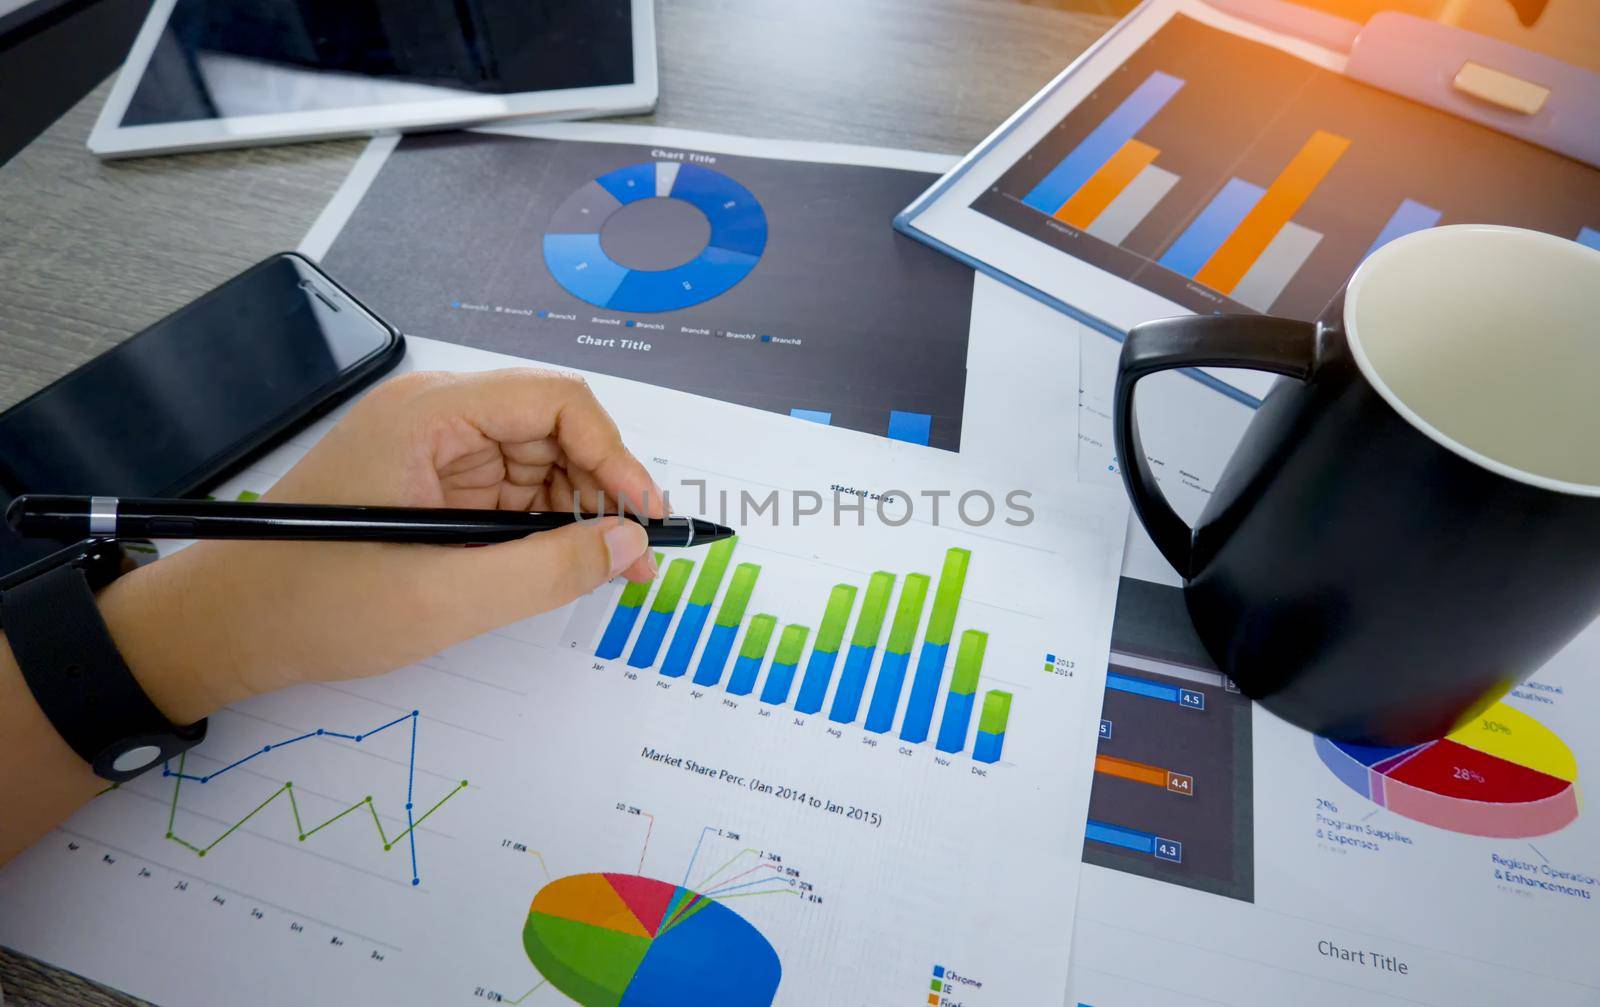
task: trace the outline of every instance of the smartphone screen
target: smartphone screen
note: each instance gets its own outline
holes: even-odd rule
[[[398,359],[399,336],[303,258],[281,254],[250,269],[0,415],[0,506],[24,492],[139,496],[184,496],[217,479],[247,456]],[[14,540],[0,542],[0,572],[17,568],[39,551]],[[0,537],[11,534],[0,522]]]

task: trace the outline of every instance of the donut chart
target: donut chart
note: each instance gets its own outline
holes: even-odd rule
[[[767,939],[738,913],[685,887],[635,874],[589,873],[558,878],[541,888],[532,901],[523,931],[524,949],[544,979],[583,1007],[687,1007],[714,1004],[724,1007],[770,1007],[782,976],[778,956]]]
[[[1555,832],[1577,819],[1580,809],[1577,765],[1570,748],[1555,734],[1532,717],[1512,707],[1498,703],[1444,739],[1403,748],[1383,748],[1315,738],[1315,748],[1325,767],[1359,795],[1406,818],[1457,833],[1498,838],[1529,838]]]
[[[766,246],[768,229],[765,211],[751,191],[725,174],[697,164],[662,161],[638,163],[613,170],[578,188],[555,212],[543,240],[544,260],[553,278],[571,294],[599,308],[627,312],[652,313],[681,309],[715,298],[738,284],[755,268]],[[635,204],[656,199],[680,202],[703,216],[710,233],[695,255],[661,269],[620,264],[603,246],[602,235],[608,222]],[[698,244],[695,235],[667,234],[663,239]],[[688,225],[680,223],[667,225],[684,231]]]

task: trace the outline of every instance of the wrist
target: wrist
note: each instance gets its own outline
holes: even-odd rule
[[[160,711],[175,724],[191,724],[251,694],[235,652],[237,635],[230,628],[230,614],[223,587],[203,576],[203,547],[197,546],[138,569],[114,581],[98,595],[99,609],[123,658],[144,691]]]

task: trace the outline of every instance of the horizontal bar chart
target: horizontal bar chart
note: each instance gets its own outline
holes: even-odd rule
[[[1138,695],[1157,700],[1174,703],[1195,710],[1205,710],[1205,695],[1202,691],[1174,686],[1113,671],[1107,675],[1107,689]]]
[[[1194,780],[1192,775],[1177,773],[1167,769],[1113,756],[1096,755],[1095,772],[1105,775],[1154,786],[1184,796],[1192,796],[1194,792]]]
[[[624,584],[607,619],[608,595],[598,592],[575,605],[566,636],[575,643],[601,635],[594,656],[605,661],[626,656],[629,668],[656,668],[664,681],[692,676],[694,687],[721,687],[729,697],[754,695],[764,707],[793,705],[796,725],[805,725],[804,717],[826,712],[828,721],[882,735],[897,729],[901,742],[918,745],[929,740],[937,714],[936,750],[949,754],[969,753],[977,763],[1000,762],[1013,699],[1009,690],[989,689],[978,702],[991,640],[986,630],[957,626],[971,558],[969,549],[946,549],[937,582],[927,574],[876,571],[864,577],[865,584],[842,582],[829,586],[816,624],[785,623],[773,612],[748,615],[764,571],[758,563],[736,562],[737,538],[708,546],[697,561],[692,554],[673,559],[652,582]],[[918,654],[914,679],[906,689],[912,653]],[[944,679],[953,648],[953,672]]]
[[[1091,819],[1086,826],[1086,840],[1148,855],[1158,859],[1178,863],[1182,863],[1182,845],[1179,841],[1157,836],[1153,834]]]

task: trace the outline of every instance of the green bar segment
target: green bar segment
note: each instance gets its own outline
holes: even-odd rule
[[[760,573],[760,566],[743,562],[735,568],[730,586],[724,597],[714,622],[716,626],[732,627],[737,626],[743,618],[748,603]]]
[[[816,649],[822,652],[836,654],[839,650],[852,608],[857,589],[854,585],[840,584],[832,588],[825,610],[816,641]]]
[[[991,734],[1000,734],[1006,730],[1012,699],[1012,693],[1000,690],[991,690],[985,694],[979,722],[979,730]]]
[[[683,559],[675,559],[670,564],[652,606],[653,612],[670,614],[676,610],[684,589],[694,565],[693,560]]]
[[[624,589],[619,602],[622,607],[635,608],[641,607],[647,597],[653,581],[645,582],[628,582]],[[663,553],[657,552],[653,555],[658,566],[663,557]]]
[[[774,664],[797,665],[802,654],[809,631],[809,627],[791,624],[784,627],[773,659]]]
[[[914,573],[906,576],[898,602],[888,641],[887,652],[903,655],[910,653],[920,623],[930,579],[926,574]]]
[[[695,582],[690,595],[690,603],[708,609],[715,597],[724,575],[734,549],[737,539],[729,538],[717,542],[710,548]]]
[[[880,571],[871,576],[861,612],[852,635],[851,645],[859,647],[876,648],[888,602],[896,579],[894,574]]]
[[[777,620],[775,616],[768,614],[759,614],[752,617],[740,650],[740,657],[762,660],[765,656],[768,645]]]
[[[976,692],[987,642],[987,633],[975,630],[965,630],[962,636],[957,655],[951,688],[951,693],[970,695]]]
[[[249,490],[241,490],[235,499],[239,502],[254,502],[260,499],[261,494],[257,492]]]
[[[966,549],[952,548],[946,554],[930,616],[925,639],[927,643],[941,646],[948,645],[955,621],[971,553]]]

